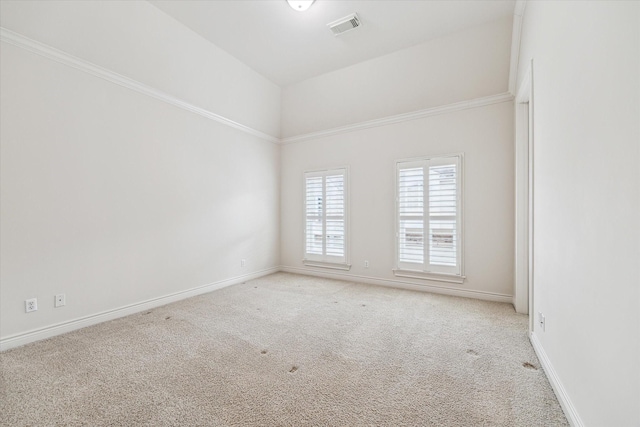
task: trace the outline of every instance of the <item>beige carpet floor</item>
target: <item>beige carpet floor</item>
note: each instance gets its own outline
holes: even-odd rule
[[[510,305],[279,273],[1,353],[0,426],[347,426],[378,425],[389,426],[562,426],[568,424],[527,338],[526,317],[516,314]]]

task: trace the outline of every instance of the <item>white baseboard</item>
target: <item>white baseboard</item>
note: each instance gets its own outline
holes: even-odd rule
[[[321,271],[309,268],[300,268],[285,266],[281,266],[262,270],[163,296],[76,319],[0,338],[0,351],[6,350],[44,339],[59,335],[89,326],[129,315],[202,294],[281,271],[292,273],[337,279],[390,287],[428,292],[500,302],[512,303],[512,296],[503,294],[457,288],[448,286],[440,286],[432,284],[416,284],[411,282],[392,279],[382,279],[378,278],[332,271]]]
[[[279,267],[274,267],[204,285],[186,290],[155,298],[72,320],[9,336],[0,339],[0,351],[6,350],[44,339],[59,335],[89,326],[129,315],[209,292],[229,286],[271,274],[280,271]]]
[[[322,271],[314,269],[285,266],[281,266],[281,271],[285,272],[351,281],[375,285],[405,289],[423,291],[454,296],[464,297],[492,301],[499,302],[512,303],[513,299],[512,295],[473,290],[466,289],[450,286],[441,286],[429,283],[421,284],[394,279],[386,279],[332,271]]]
[[[535,352],[554,391],[557,398],[571,426],[576,427],[583,427],[584,425],[569,397],[566,390],[563,385],[545,351],[536,335],[532,332],[529,336]]]

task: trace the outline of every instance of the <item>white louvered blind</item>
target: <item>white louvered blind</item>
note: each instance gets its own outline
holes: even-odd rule
[[[325,171],[311,172],[305,173],[305,259],[315,261],[334,263],[346,263],[346,169]]]
[[[429,198],[429,264],[434,265],[439,265],[455,267],[457,263],[457,176],[457,165],[452,163],[447,165],[429,166],[429,186],[428,190]]]
[[[426,272],[453,274],[461,274],[461,257],[460,200],[461,196],[460,175],[460,156],[451,156],[398,163],[397,178],[397,242],[398,268]]]
[[[323,176],[306,177],[306,254],[322,255],[324,246],[323,231],[324,214],[323,181]]]
[[[398,184],[399,246],[399,260],[404,263],[418,264],[422,266],[424,258],[424,171],[423,167],[410,167],[399,170]]]

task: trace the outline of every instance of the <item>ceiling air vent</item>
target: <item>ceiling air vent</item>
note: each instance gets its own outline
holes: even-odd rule
[[[334,35],[338,35],[356,28],[362,25],[362,24],[356,13],[354,13],[345,17],[332,22],[327,25],[333,33]]]

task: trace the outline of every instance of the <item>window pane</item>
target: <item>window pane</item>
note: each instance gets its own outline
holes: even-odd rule
[[[423,167],[413,168],[401,169],[399,172],[398,205],[399,223],[399,233],[398,237],[399,245],[399,262],[420,263],[421,265],[424,261],[424,173]]]
[[[324,172],[314,172],[306,176],[305,184],[306,194],[305,206],[306,222],[305,226],[306,230],[305,255],[313,255],[313,261],[342,262],[346,259],[346,197],[345,193],[346,175],[344,169]]]
[[[344,232],[344,219],[327,219],[326,225],[327,229],[326,242],[326,255],[333,256],[344,256],[345,239]]]
[[[418,221],[414,220],[400,220],[399,241],[399,258],[401,262],[419,263],[422,264],[424,259],[424,228],[422,218]]]
[[[322,255],[322,249],[323,244],[322,219],[309,219],[308,217],[306,224],[306,253],[313,254]]]
[[[326,237],[326,255],[344,257],[345,242],[344,237],[345,226],[344,219],[345,203],[344,194],[344,175],[330,175],[326,177]]]
[[[456,164],[429,166],[429,263],[433,265],[456,266],[457,262],[457,175]]]
[[[322,177],[306,177],[306,208],[306,244],[305,253],[312,254],[322,255],[323,251],[323,223],[322,219],[323,213],[323,200]]]
[[[316,216],[321,217],[323,214],[322,182],[323,177],[311,177],[306,179],[306,216]]]

